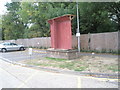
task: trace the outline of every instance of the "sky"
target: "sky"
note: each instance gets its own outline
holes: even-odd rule
[[[8,1],[10,4],[11,0],[0,0],[0,15],[3,15],[6,11],[6,7],[4,6]]]

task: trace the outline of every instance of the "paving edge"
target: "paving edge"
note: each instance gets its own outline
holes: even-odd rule
[[[119,76],[120,78],[120,74],[111,74],[101,73],[97,73],[83,72],[76,71],[70,70],[58,69],[45,67],[38,66],[40,67],[37,66],[25,64],[20,63],[13,61],[11,61],[7,59],[0,57],[0,59],[1,59],[9,63],[10,63],[24,67],[31,67],[42,70],[47,71],[51,71],[57,73],[70,74],[76,75],[87,76],[95,77],[102,78],[107,78],[116,79],[120,79]]]

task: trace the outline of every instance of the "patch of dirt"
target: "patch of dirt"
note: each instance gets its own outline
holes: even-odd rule
[[[88,72],[99,73],[99,72],[106,73],[118,73],[118,69],[117,71],[118,68],[115,66],[118,66],[118,58],[113,58],[99,57],[98,57],[84,56],[79,60],[82,62],[83,62],[88,65],[88,68],[84,71]],[[109,68],[112,66],[115,67],[113,70]]]
[[[37,60],[26,60],[20,61],[20,63],[31,64],[39,66],[49,67],[56,68],[61,68],[65,69],[76,70],[80,71],[81,70],[83,72],[99,73],[112,73],[110,74],[118,73],[118,70],[119,72],[117,65],[118,67],[118,58],[111,58],[101,57],[93,56],[95,57],[89,56],[82,56],[81,58],[73,60],[59,61],[52,60],[48,60],[44,58],[41,58]]]

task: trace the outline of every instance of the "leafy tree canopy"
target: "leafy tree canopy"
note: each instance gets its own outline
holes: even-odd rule
[[[30,2],[13,2],[11,3],[7,3],[6,5],[7,9],[7,13],[4,15],[3,16],[2,21],[3,39],[11,39],[26,38],[41,37],[45,37],[50,36],[49,24],[48,24],[47,20],[52,18],[60,16],[66,14],[72,14],[76,15],[76,4],[74,1],[73,3],[67,2],[62,3],[62,2],[57,3],[53,2]],[[80,29],[80,33],[85,34],[90,33],[94,33],[109,32],[118,31],[120,28],[120,2],[108,2],[110,3],[104,2],[98,2],[94,3],[94,2],[89,3],[85,2],[81,2],[79,3]],[[72,31],[74,35],[76,32],[77,25],[76,18],[78,17],[75,17],[72,22]]]

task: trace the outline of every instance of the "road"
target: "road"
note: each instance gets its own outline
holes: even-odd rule
[[[44,50],[39,51],[37,50],[33,50],[33,51],[32,55],[29,55],[28,49],[24,51],[14,51],[3,53],[0,52],[0,57],[11,60],[12,61],[16,61],[25,60],[34,59],[38,59],[38,58],[46,56],[46,54]]]
[[[29,54],[28,49],[24,51],[15,51],[3,53],[0,52],[0,56],[3,58],[8,59],[12,61],[18,61],[23,60],[36,59],[43,57],[47,56],[46,55],[46,51],[45,50],[41,50],[33,49],[33,52],[31,56]],[[105,57],[114,58],[118,58],[118,56],[117,55],[103,54],[93,54],[96,56]],[[81,55],[85,55],[89,56],[93,55],[90,53],[80,53]]]
[[[18,65],[14,65],[10,63],[6,62],[1,59],[0,60],[0,88],[118,88],[118,84],[117,80],[113,79],[100,78],[88,77],[77,75],[73,75],[57,73],[42,71],[39,70],[26,67],[23,67]]]

